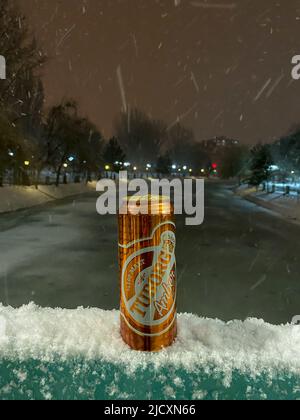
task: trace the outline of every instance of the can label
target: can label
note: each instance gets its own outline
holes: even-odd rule
[[[121,289],[123,306],[122,311],[122,315],[126,322],[129,328],[139,335],[154,336],[162,335],[168,331],[174,322],[176,317],[176,262],[175,255],[176,239],[174,231],[175,224],[168,222],[158,225],[155,229],[151,238],[141,239],[121,248],[127,248],[128,253],[123,267],[121,279]]]

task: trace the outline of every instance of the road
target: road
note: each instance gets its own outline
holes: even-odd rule
[[[205,317],[219,318],[223,320],[242,319],[249,317],[258,317],[275,324],[290,322],[293,316],[300,314],[300,240],[300,227],[235,196],[227,185],[219,182],[208,182],[206,186],[205,221],[201,227],[185,227],[183,215],[177,218],[177,236],[178,284],[178,311],[183,312],[192,312]],[[54,307],[75,308],[79,306],[112,309],[118,307],[117,226],[115,216],[98,216],[95,209],[96,195],[91,194],[33,209],[0,216],[0,303],[17,307],[32,301],[44,307]]]

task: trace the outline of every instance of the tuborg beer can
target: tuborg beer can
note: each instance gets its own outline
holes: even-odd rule
[[[121,334],[124,340],[132,349],[140,351],[158,351],[173,344],[177,334],[176,297],[176,267],[175,250],[176,244],[174,210],[168,198],[157,196],[139,197],[140,215],[131,209],[131,198],[127,198],[119,215],[119,253],[121,297]],[[148,214],[144,213],[145,205],[148,210]]]

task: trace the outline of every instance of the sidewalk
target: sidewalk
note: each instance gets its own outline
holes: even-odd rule
[[[300,222],[300,201],[298,196],[292,195],[287,195],[278,192],[274,193],[267,193],[264,191],[259,191],[254,187],[241,186],[234,191],[239,196],[259,206],[261,206],[274,212],[287,219],[295,221]]]
[[[59,187],[53,186],[48,186],[40,185],[37,190],[34,186],[30,187],[15,186],[0,188],[0,213],[6,213],[38,206],[55,200],[96,191],[96,182],[87,183],[60,185]]]

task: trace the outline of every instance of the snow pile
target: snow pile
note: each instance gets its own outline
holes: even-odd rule
[[[244,185],[235,190],[236,194],[241,197],[251,202],[268,210],[270,210],[275,214],[287,219],[291,219],[299,223],[300,217],[300,204],[298,195],[295,191],[290,193],[290,195],[284,194],[284,188],[282,191],[278,191],[280,184],[276,184],[277,189],[275,193],[258,190],[255,187],[249,188],[245,185]],[[271,185],[269,188],[271,189]]]
[[[44,204],[57,199],[61,199],[96,191],[96,182],[87,183],[60,185],[58,189],[56,186],[39,186],[37,190],[35,187],[21,187],[17,186],[5,187],[0,188],[0,213],[12,212],[18,210],[25,209]]]
[[[123,343],[119,333],[119,312],[80,308],[76,310],[50,309],[43,309],[31,304],[18,309],[0,306],[0,359],[19,360],[35,359],[45,361],[53,361],[58,357],[64,360],[79,357],[89,360],[102,360],[106,362],[126,365],[131,372],[152,364],[156,369],[166,365],[185,369],[190,372],[202,367],[208,374],[212,370],[225,373],[229,377],[236,369],[243,373],[254,375],[265,373],[272,375],[281,372],[300,375],[300,327],[291,325],[281,326],[274,326],[265,323],[261,320],[249,319],[245,322],[237,321],[226,323],[216,320],[203,319],[189,314],[179,315],[179,334],[177,342],[170,348],[156,354],[133,352]]]
[[[18,187],[14,186],[12,187],[4,187],[0,188],[0,213],[12,212],[21,209],[28,208],[44,204],[52,200],[51,198],[40,192],[34,187]]]
[[[60,185],[59,187],[53,186],[55,185],[49,186],[41,185],[38,187],[40,192],[51,198],[56,199],[61,199],[73,196],[87,193],[96,191],[96,182],[92,182],[88,183],[77,183],[79,184],[72,183],[65,185]]]

